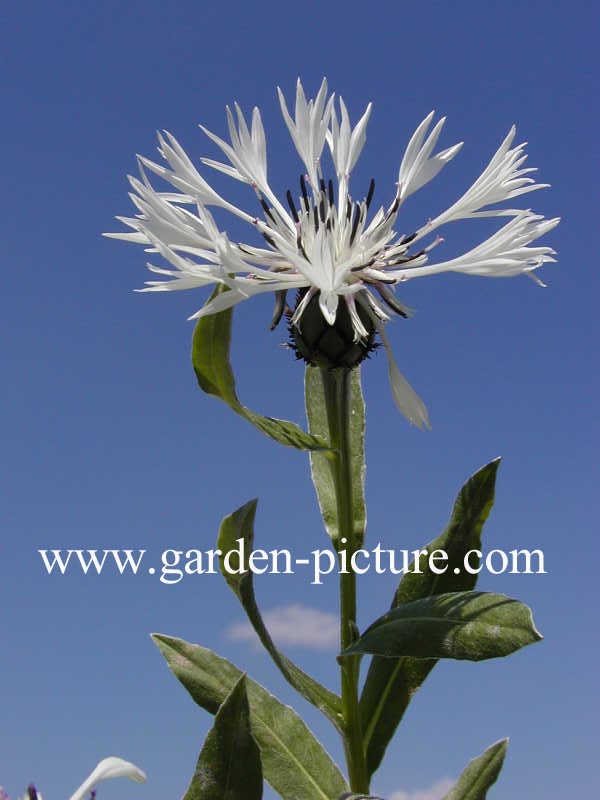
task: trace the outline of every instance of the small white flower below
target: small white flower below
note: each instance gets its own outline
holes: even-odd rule
[[[106,758],[99,762],[93,771],[75,792],[71,795],[70,800],[83,800],[94,787],[101,781],[112,778],[125,777],[129,778],[136,782],[141,783],[146,782],[146,774],[138,767],[132,763],[114,756]]]

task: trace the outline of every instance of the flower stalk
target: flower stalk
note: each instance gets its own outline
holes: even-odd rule
[[[353,569],[344,568],[361,545],[361,537],[354,531],[353,516],[353,455],[351,447],[351,383],[352,371],[346,368],[328,369],[322,368],[321,372],[329,430],[329,440],[333,452],[330,461],[335,490],[339,532],[339,538],[334,542],[340,561],[340,643],[342,652],[351,646],[356,636],[357,601],[356,584],[356,575]],[[344,724],[344,744],[350,787],[354,792],[368,792],[369,787],[359,707],[358,684],[359,678],[360,656],[353,656],[340,660],[342,713]]]

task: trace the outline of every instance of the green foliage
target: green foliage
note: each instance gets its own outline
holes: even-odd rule
[[[361,385],[360,368],[356,368],[351,371],[350,425],[350,445],[351,451],[353,516],[355,541],[363,541],[366,524],[366,510],[364,493],[365,479],[365,407]],[[334,543],[338,542],[340,536],[335,484],[331,455],[315,450],[310,453],[312,478],[326,530]],[[310,432],[321,441],[329,442],[329,430],[326,399],[320,369],[308,365],[305,374],[305,403]]]
[[[322,441],[307,433],[294,423],[260,415],[243,406],[236,395],[235,381],[229,358],[233,309],[229,309],[201,318],[197,323],[193,338],[192,349],[192,362],[200,387],[207,393],[224,401],[234,411],[252,424],[265,435],[285,445],[303,450],[322,450],[325,446]],[[214,298],[222,289],[216,288],[210,299]]]
[[[340,698],[308,675],[280,652],[274,643],[264,623],[256,601],[253,582],[253,574],[248,565],[249,554],[253,551],[254,537],[254,522],[257,504],[257,500],[252,500],[225,518],[221,525],[217,545],[220,552],[220,565],[223,576],[240,601],[251,623],[261,642],[285,678],[302,696],[314,705],[328,717],[338,730],[342,731],[341,705]],[[239,542],[240,538],[243,543],[244,563],[240,563],[239,553],[240,549]],[[228,561],[230,569],[226,569]]]
[[[352,793],[344,793],[338,800],[382,800],[382,798],[377,797],[369,795]]]
[[[164,636],[153,637],[174,672],[198,704],[217,716],[199,760],[196,776],[211,770],[205,751],[221,730],[220,707],[230,732],[221,734],[221,750],[233,745],[235,725],[256,741],[262,757],[264,776],[284,800],[361,800],[369,797],[367,778],[378,768],[388,745],[412,697],[440,658],[479,660],[504,656],[540,639],[527,606],[503,595],[473,591],[478,576],[463,569],[466,552],[481,549],[481,531],[493,505],[498,458],[481,469],[464,484],[457,498],[446,530],[423,549],[447,553],[443,575],[432,571],[427,557],[420,558],[421,572],[414,571],[414,562],[397,587],[390,611],[378,619],[340,655],[340,663],[348,665],[346,658],[373,654],[360,701],[360,723],[349,729],[342,719],[342,700],[301,670],[275,647],[258,608],[248,557],[253,548],[256,500],[249,502],[223,520],[218,541],[222,574],[240,601],[257,636],[287,681],[330,719],[344,737],[350,773],[365,753],[361,779],[355,769],[352,786],[364,793],[352,794],[335,764],[295,712],[280,703],[261,686],[247,680],[247,695],[236,687],[245,684],[237,667],[206,649]],[[340,386],[332,374],[307,366],[305,388],[309,434],[293,423],[256,414],[239,402],[229,358],[232,309],[201,319],[194,334],[192,360],[201,389],[219,399],[269,437],[285,445],[309,451],[313,481],[326,530],[338,550],[341,536],[347,536],[352,549],[363,540],[366,523],[364,492],[365,468],[365,411],[358,368],[348,373],[344,391],[349,404],[340,405]],[[507,747],[503,739],[470,763],[445,800],[483,800],[499,774]],[[194,794],[194,780],[184,800],[236,799],[238,794]],[[240,538],[245,548],[244,564],[235,556]],[[247,800],[262,795],[244,782]],[[358,741],[358,750],[348,752],[349,743]],[[470,565],[479,566],[471,554]]]
[[[264,777],[283,800],[331,800],[350,790],[337,766],[295,711],[283,704],[256,682],[247,678],[246,685],[252,733],[260,749]],[[170,668],[198,705],[214,715],[242,676],[241,671],[228,661],[209,650],[182,640],[156,634],[152,638],[163,654]]]
[[[261,800],[263,792],[263,779],[260,752],[251,732],[249,709],[245,685],[245,676],[241,676],[217,712],[212,729],[209,732],[199,757],[194,775],[183,800]]]
[[[449,793],[442,800],[486,800],[487,792],[496,781],[504,761],[508,744],[508,739],[503,739],[490,746],[484,753],[470,762],[461,774],[457,783]]]
[[[425,598],[398,606],[374,622],[342,655],[373,654],[394,658],[408,656],[419,659],[444,658],[476,661],[505,656],[542,638],[534,626],[530,609],[520,602],[501,594],[482,592],[452,592]]]
[[[414,573],[414,561],[402,579],[393,599],[392,609],[403,603],[446,592],[471,590],[476,586],[477,575],[470,574],[464,568],[464,557],[468,551],[481,548],[481,531],[493,505],[497,470],[501,460],[495,459],[475,473],[462,487],[456,499],[449,522],[442,534],[423,548],[430,553],[439,549],[448,554],[448,568],[444,574],[438,575],[431,571],[427,559],[421,559],[422,573]],[[373,774],[380,764],[386,749],[413,696],[437,662],[433,659],[416,659],[408,657],[393,659],[374,656],[371,662],[361,697],[360,705],[369,774]],[[454,571],[455,567],[461,571],[457,575]],[[477,566],[473,558],[472,565]]]

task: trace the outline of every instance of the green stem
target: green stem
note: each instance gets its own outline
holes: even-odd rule
[[[331,458],[331,467],[335,490],[338,521],[339,538],[335,545],[341,562],[343,550],[346,557],[346,571],[340,571],[340,644],[343,651],[353,643],[356,627],[356,576],[350,565],[351,557],[362,545],[354,530],[352,460],[350,431],[351,385],[351,369],[338,368],[334,370],[321,369],[331,446],[334,454]],[[360,656],[345,657],[340,665],[341,675],[341,696],[344,725],[344,745],[351,791],[368,794],[369,785],[361,725],[358,690]]]

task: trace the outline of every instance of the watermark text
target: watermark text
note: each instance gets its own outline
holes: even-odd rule
[[[493,575],[508,574],[546,574],[543,550],[516,549],[508,551],[494,549],[485,553],[477,549],[468,550],[458,564],[444,549],[418,550],[385,549],[378,544],[370,550],[362,549],[351,551],[342,548],[337,552],[330,549],[314,549],[304,558],[295,557],[289,549],[262,550],[258,549],[247,551],[245,539],[239,538],[235,547],[224,554],[220,549],[192,550],[165,549],[160,555],[160,567],[150,566],[145,569],[150,576],[158,573],[160,582],[167,585],[176,584],[186,577],[219,574],[221,569],[231,575],[241,575],[247,571],[257,574],[292,574],[306,570],[310,575],[312,585],[321,585],[328,575],[353,573],[360,575],[373,571],[379,574],[391,573],[395,575],[431,573],[441,576],[450,570],[457,575],[461,573],[476,575],[484,571]],[[148,551],[123,549],[57,549],[45,550],[37,550],[47,573],[64,575],[68,572],[79,571],[85,575],[102,573],[114,569],[121,575],[138,575]]]

